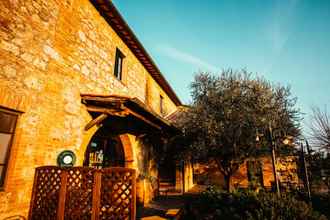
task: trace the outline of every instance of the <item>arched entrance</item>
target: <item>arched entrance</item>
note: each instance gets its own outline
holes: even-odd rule
[[[101,127],[93,136],[90,141],[85,151],[84,166],[94,167],[98,168],[115,167],[125,167],[127,164],[127,158],[130,162],[132,159],[131,151],[132,153],[131,145],[127,136],[128,135],[116,135],[108,131],[105,127]]]

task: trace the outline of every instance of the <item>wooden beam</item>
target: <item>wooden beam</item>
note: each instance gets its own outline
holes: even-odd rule
[[[136,177],[137,179],[136,175],[136,171],[134,170],[130,171],[132,172],[132,180],[131,187],[132,185],[131,192],[131,196],[132,194],[131,200],[130,215],[131,219],[136,219]]]
[[[65,212],[64,214],[65,208],[65,204],[67,188],[67,183],[68,171],[63,170],[63,171],[60,175],[60,189],[58,202],[57,211],[57,220],[64,220]]]
[[[104,113],[101,114],[96,118],[90,121],[85,127],[85,131],[86,131],[93,127],[94,125],[99,124],[108,117],[108,115]]]
[[[121,117],[125,117],[130,114],[128,113],[130,112],[125,111],[127,110],[117,109],[112,109],[99,107],[91,106],[87,106],[87,110],[90,112],[104,113],[109,115]]]
[[[161,127],[147,119],[139,114],[135,112],[130,110],[131,109],[126,109],[126,111],[130,113],[132,115],[138,118],[152,126],[160,130],[161,130]]]
[[[159,130],[163,130],[161,129],[162,127],[161,126],[136,112],[130,109],[129,107],[125,106],[124,107],[122,103],[119,104],[114,108],[100,107],[92,105],[86,105],[88,111],[91,112],[101,113],[101,115],[106,114],[104,115],[109,115],[121,117],[125,117],[129,115],[132,115],[146,123]],[[99,123],[105,119],[106,118],[102,118],[103,116],[99,119],[100,115],[98,118],[94,119],[86,125],[85,130],[87,130],[94,126],[95,124]],[[145,111],[147,111],[146,108]]]
[[[101,188],[102,177],[102,173],[98,170],[97,172],[94,172],[94,176],[93,177],[94,179],[92,195],[92,214],[91,219],[94,220],[99,220],[100,206]]]
[[[104,107],[88,106],[87,105],[87,110],[90,112],[105,113],[110,114],[114,114],[112,113],[123,111],[120,109],[112,109]]]

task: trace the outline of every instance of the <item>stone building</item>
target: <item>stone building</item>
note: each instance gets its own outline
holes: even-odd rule
[[[233,186],[241,188],[245,188],[249,187],[256,188],[264,187],[269,189],[276,186],[272,186],[274,183],[274,178],[272,160],[270,156],[268,157],[265,156],[260,158],[247,160],[239,169],[234,175],[232,181]],[[277,174],[281,187],[297,187],[299,183],[297,162],[297,158],[294,156],[281,156],[277,158],[276,166]]]
[[[254,158],[248,159],[240,165],[239,169],[232,175],[230,182],[232,189],[243,188],[253,188],[258,189],[262,188],[271,189],[274,182],[273,168],[272,164],[272,160],[270,156],[265,156],[258,158]],[[277,158],[276,168],[278,177],[281,187],[286,188],[294,187],[298,187],[301,181],[299,180],[298,173],[297,156],[282,156]],[[225,187],[224,179],[223,175],[219,171],[215,162],[211,162],[207,165],[201,164],[195,164],[194,167],[195,179],[198,183],[205,184],[205,180],[207,184],[213,184],[221,187]]]
[[[158,172],[156,152],[161,146],[165,138],[176,130],[164,117],[176,111],[181,102],[132,31],[111,2],[107,0],[2,0],[0,4],[0,199],[0,219],[10,216],[18,215],[27,216],[31,194],[35,168],[46,165],[56,165],[57,156],[66,149],[75,153],[77,166],[122,166],[135,168],[139,176],[137,190],[138,202],[146,204],[158,193]]]

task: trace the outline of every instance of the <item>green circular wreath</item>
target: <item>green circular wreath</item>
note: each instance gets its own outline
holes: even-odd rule
[[[58,166],[63,167],[70,167],[74,166],[74,165],[76,161],[76,157],[73,151],[69,150],[64,150],[66,151],[63,151],[59,154],[57,158],[57,162]]]

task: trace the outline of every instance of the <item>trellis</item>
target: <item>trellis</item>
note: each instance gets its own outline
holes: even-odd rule
[[[86,167],[82,167],[62,168],[54,166],[44,166],[36,169],[29,216],[29,220],[91,220],[103,220],[107,219],[130,220],[135,220],[136,207],[136,178],[134,169],[124,168],[118,167],[101,169],[97,169]]]

